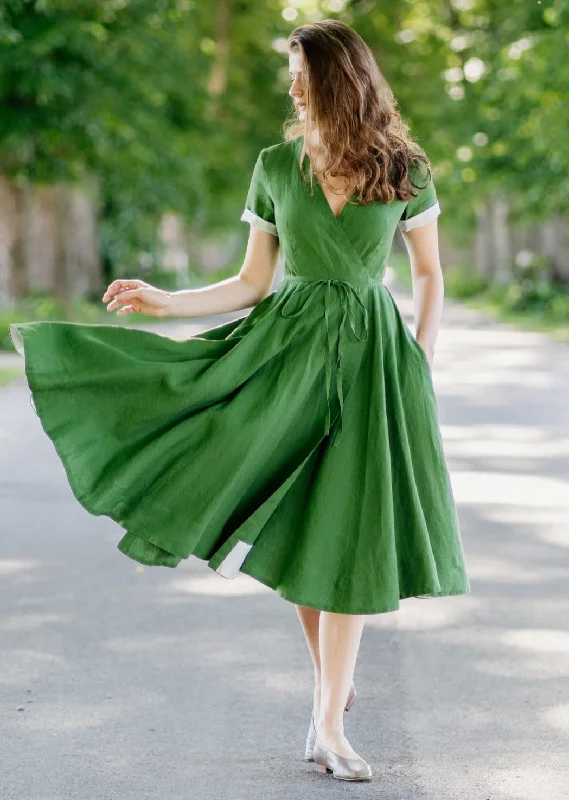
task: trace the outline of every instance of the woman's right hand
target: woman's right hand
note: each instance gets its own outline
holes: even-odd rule
[[[117,309],[117,315],[124,315],[136,312],[150,316],[163,317],[167,316],[171,305],[171,293],[157,288],[139,279],[117,279],[110,284],[102,298],[102,303],[112,299],[107,307],[107,311]]]

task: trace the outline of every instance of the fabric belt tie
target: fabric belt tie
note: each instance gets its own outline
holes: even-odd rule
[[[332,383],[331,378],[333,350],[332,332],[330,328],[331,294],[333,288],[340,293],[342,312],[338,333],[336,353],[336,390],[340,408],[339,416],[340,420],[333,443],[334,448],[338,446],[342,429],[344,401],[342,379],[343,340],[346,322],[354,337],[362,343],[368,336],[368,314],[367,309],[354,287],[365,286],[382,285],[384,280],[371,278],[364,281],[343,280],[338,278],[318,279],[305,278],[298,276],[286,275],[282,280],[297,283],[306,283],[311,290],[296,312],[287,313],[287,305],[296,298],[298,294],[291,294],[285,301],[281,310],[282,317],[293,318],[304,313],[320,289],[324,289],[324,317],[326,336],[326,349],[325,368],[327,405],[326,434],[331,428],[331,401]]]

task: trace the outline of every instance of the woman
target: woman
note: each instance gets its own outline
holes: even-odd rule
[[[126,528],[118,550],[140,563],[173,567],[193,553],[227,579],[243,571],[294,603],[315,668],[314,700],[305,758],[342,780],[370,779],[371,767],[352,748],[343,731],[343,713],[355,700],[353,673],[366,615],[398,609],[402,597],[469,594],[457,516],[442,447],[431,368],[444,291],[436,241],[439,208],[427,156],[411,139],[368,47],[352,29],[338,21],[326,20],[296,28],[289,40],[290,91],[297,115],[286,128],[285,141],[260,150],[241,219],[251,224],[246,255],[238,275],[208,287],[168,293],[138,280],[114,280],[102,298],[118,315],[197,316],[253,307],[251,313],[179,342],[155,334],[117,326],[45,322],[10,325],[13,341],[26,359],[26,372],[36,409],[63,462],[75,496],[90,513],[107,515]],[[414,276],[417,340],[411,334],[382,280],[396,227],[402,229]],[[285,262],[285,277],[276,292],[270,293],[279,251]]]

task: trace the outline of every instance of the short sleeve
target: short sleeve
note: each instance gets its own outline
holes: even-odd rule
[[[240,220],[247,222],[251,225],[278,237],[276,223],[274,205],[268,186],[263,159],[263,150],[261,150],[254,167],[250,184],[246,199],[246,206]]]
[[[401,231],[408,231],[426,224],[432,221],[441,213],[432,176],[429,176],[426,168],[421,170],[421,176],[413,178],[413,182],[424,188],[414,188],[418,192],[417,196],[411,198],[408,202],[398,224]],[[429,178],[429,182],[425,185],[427,178]]]

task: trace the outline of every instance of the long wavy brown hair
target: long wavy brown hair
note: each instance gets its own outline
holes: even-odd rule
[[[303,64],[303,82],[306,105],[305,120],[299,121],[293,106],[292,115],[284,121],[283,132],[285,142],[304,135],[299,165],[302,175],[306,178],[303,168],[305,155],[311,156],[307,146],[314,128],[318,130],[320,142],[329,157],[321,176],[325,182],[327,174],[346,176],[349,186],[355,186],[359,203],[366,205],[375,200],[388,203],[396,198],[406,202],[417,194],[412,188],[425,188],[432,174],[430,161],[422,149],[409,133],[409,127],[402,118],[394,94],[381,73],[370,48],[352,28],[339,20],[325,19],[297,27],[288,38],[289,51],[300,53]],[[422,165],[427,181],[420,187],[412,182],[410,173]],[[311,167],[309,177],[312,186],[313,171]]]

